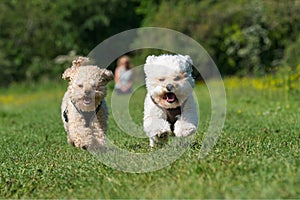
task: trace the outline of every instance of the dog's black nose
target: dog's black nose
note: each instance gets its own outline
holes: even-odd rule
[[[84,91],[86,95],[87,95],[91,94],[91,90],[86,90]]]
[[[168,91],[170,91],[175,87],[171,84],[167,84],[166,87]]]

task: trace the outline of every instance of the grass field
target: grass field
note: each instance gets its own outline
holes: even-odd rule
[[[17,86],[4,90],[0,90],[0,132],[1,136],[0,169],[0,198],[240,198],[300,198],[299,146],[300,118],[299,93],[289,93],[280,90],[256,89],[245,82],[241,85],[238,79],[235,85],[229,80],[225,82],[227,97],[227,109],[226,120],[222,133],[212,151],[208,156],[202,159],[198,158],[203,135],[207,130],[210,114],[210,97],[204,84],[198,84],[195,89],[200,109],[200,123],[197,135],[194,142],[180,158],[170,165],[158,171],[138,174],[119,171],[104,165],[87,151],[74,148],[66,143],[66,137],[60,117],[60,103],[66,85],[57,85],[35,86],[27,88],[23,86]],[[118,128],[110,114],[108,138],[121,148],[136,152],[149,152],[148,139],[138,139],[127,135]],[[142,124],[144,89],[139,89],[130,100],[130,113],[137,124]],[[110,90],[108,100],[110,99]]]

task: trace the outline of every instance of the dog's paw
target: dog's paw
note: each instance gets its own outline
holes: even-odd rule
[[[94,148],[105,149],[106,145],[106,142],[105,138],[94,138],[92,145]]]
[[[84,141],[80,138],[75,138],[77,139],[74,139],[72,144],[73,144],[74,147],[81,148],[87,150],[89,148],[90,144]]]
[[[76,139],[72,141],[74,142],[72,143],[74,147],[82,148],[84,146],[81,140],[80,139]]]
[[[95,153],[105,153],[107,150],[106,144],[105,140],[101,139],[101,140],[94,138],[91,144],[88,148],[89,151]]]
[[[86,147],[82,142],[82,140],[78,138],[74,139],[72,139],[68,134],[67,142],[68,140],[68,144],[72,145],[74,147],[80,148],[87,149],[87,145]]]
[[[164,139],[170,137],[168,136],[172,134],[171,133],[167,131],[161,130],[163,131],[158,131],[155,135],[160,139]]]
[[[72,140],[69,134],[67,136],[67,140],[68,144],[73,145],[71,146],[75,146],[73,139]]]
[[[175,136],[178,137],[186,137],[195,133],[196,130],[191,128],[192,129],[186,129],[180,130],[177,132],[175,132]]]
[[[186,137],[195,133],[197,129],[197,127],[192,124],[184,122],[179,122],[181,121],[177,122],[176,122],[175,126],[174,133],[176,137]]]
[[[162,129],[164,130],[158,130],[154,135],[157,139],[158,140],[163,141],[167,141],[169,137],[169,136],[173,134],[171,131],[172,130],[166,130]]]
[[[150,137],[150,146],[151,148],[155,146],[155,144],[159,144],[161,145],[165,144],[168,140],[170,135],[174,134],[171,131],[161,130],[155,133],[153,137]]]
[[[149,146],[152,148],[158,145],[161,146],[165,144],[165,142],[166,144],[169,138],[167,134],[165,135],[163,136],[165,137],[160,137],[156,136],[149,138],[150,140]]]

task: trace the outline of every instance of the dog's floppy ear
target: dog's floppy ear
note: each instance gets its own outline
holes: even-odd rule
[[[70,81],[72,78],[75,72],[73,71],[75,71],[72,67],[67,69],[66,69],[62,75],[62,77],[65,81],[66,80]]]
[[[184,57],[186,61],[186,65],[190,65],[189,66],[193,65],[193,62],[190,56],[189,55],[185,55]]]
[[[188,73],[186,74],[191,75],[192,71],[192,68],[193,62],[190,56],[188,55],[182,56],[184,55],[178,55],[180,56],[182,61],[183,61],[181,68],[183,72]]]
[[[114,79],[114,75],[113,75],[112,71],[105,69],[104,68],[102,74],[106,83],[107,83],[112,80]]]

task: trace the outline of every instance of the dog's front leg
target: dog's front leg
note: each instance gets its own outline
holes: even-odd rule
[[[170,125],[166,120],[157,118],[150,117],[145,119],[144,120],[144,130],[149,138],[150,142],[150,147],[154,147],[155,145],[155,143],[163,143],[167,141],[168,137],[171,133]]]
[[[195,124],[191,123],[185,119],[181,119],[177,121],[175,125],[174,133],[176,137],[185,137],[195,133],[197,129],[197,126]]]
[[[182,106],[182,111],[181,115],[174,125],[174,133],[176,137],[183,137],[188,136],[196,132],[197,130],[198,122],[198,118],[196,106],[192,95],[190,95],[186,101],[183,107]]]
[[[97,130],[97,131],[93,133],[92,143],[91,144],[88,149],[94,151],[105,151],[106,142],[106,138],[105,133],[103,130]]]
[[[144,119],[143,124],[144,126],[144,130],[149,138],[150,142],[150,147],[154,147],[155,143],[161,143],[166,141],[171,133],[170,125],[166,119],[167,119],[166,115],[161,108],[160,108],[153,102],[148,94],[146,97],[144,107]]]
[[[86,149],[90,146],[92,134],[90,129],[85,127],[84,126],[83,124],[85,123],[83,119],[81,120],[76,120],[75,121],[76,117],[70,116],[69,130],[68,137],[68,142],[74,146],[77,147],[81,148]]]

